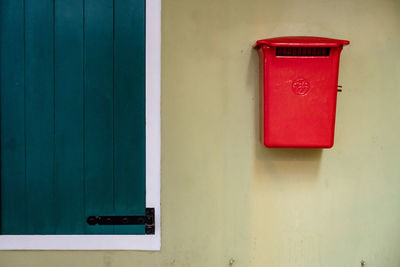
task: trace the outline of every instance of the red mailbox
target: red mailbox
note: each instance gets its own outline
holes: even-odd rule
[[[334,138],[335,117],[338,86],[338,78],[339,58],[343,45],[347,45],[350,41],[317,37],[282,37],[260,40],[256,44],[260,58],[260,89],[261,139],[266,147],[329,148],[333,146]]]

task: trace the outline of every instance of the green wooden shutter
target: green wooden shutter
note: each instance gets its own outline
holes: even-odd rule
[[[86,222],[87,216],[145,215],[145,0],[0,0],[1,46],[1,234],[145,234],[144,225],[119,226],[101,225],[90,226]]]

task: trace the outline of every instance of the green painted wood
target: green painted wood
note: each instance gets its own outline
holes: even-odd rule
[[[114,198],[113,163],[114,159],[113,142],[113,68],[113,0],[85,0],[85,7],[85,115],[85,163],[86,185],[86,212],[88,216],[105,215],[113,215],[114,207]],[[97,226],[86,226],[87,233],[98,234],[109,234],[113,233],[113,226]]]
[[[114,188],[115,196],[115,214],[145,214],[145,141],[145,95],[145,0],[117,0],[115,4],[115,30],[114,53],[115,57],[114,68],[115,77],[114,104],[114,140],[115,166],[114,170],[115,182]],[[115,228],[116,233],[125,233],[133,231],[144,233],[144,226],[120,226]]]
[[[17,234],[26,231],[25,168],[25,148],[24,125],[24,116],[25,112],[24,105],[24,24],[24,0],[0,0],[0,28],[1,32],[0,59],[1,119],[1,232],[4,234]]]
[[[145,215],[145,0],[1,0],[1,71],[1,234],[144,234],[144,226],[87,226],[86,216],[115,215]]]
[[[25,97],[26,119],[26,184],[27,190],[26,194],[27,202],[27,233],[32,234],[47,233],[51,234],[55,233],[55,220],[54,165],[54,48],[53,0],[25,0],[25,23],[26,27],[25,36],[25,49],[26,53],[25,66],[25,81],[26,93]]]
[[[84,136],[83,131],[83,59],[83,1],[71,0],[55,1],[55,107],[55,160],[56,230],[56,234],[85,233],[85,218],[84,188],[83,161],[83,140]]]

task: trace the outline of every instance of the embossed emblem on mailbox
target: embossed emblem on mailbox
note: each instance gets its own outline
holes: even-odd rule
[[[293,92],[298,95],[305,95],[309,92],[310,88],[310,84],[306,79],[302,78],[299,78],[295,80],[292,85]]]

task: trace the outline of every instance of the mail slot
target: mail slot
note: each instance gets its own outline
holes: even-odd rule
[[[350,41],[318,37],[302,36],[295,36],[291,37],[281,37],[259,40],[256,44],[259,53],[260,63],[260,108],[261,140],[266,147],[298,148],[332,148],[334,141],[335,119],[338,82],[339,59],[343,45],[347,45]]]

